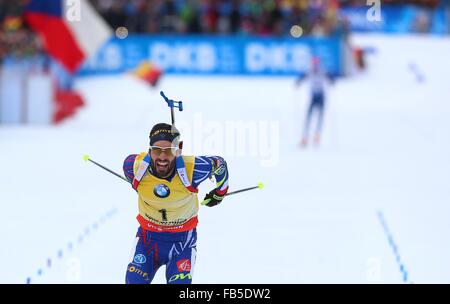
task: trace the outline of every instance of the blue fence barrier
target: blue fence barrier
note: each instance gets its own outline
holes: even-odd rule
[[[340,75],[342,70],[341,49],[341,40],[337,38],[275,38],[220,36],[168,36],[132,35],[124,39],[113,39],[106,44],[95,57],[86,62],[78,74],[85,75],[125,72],[134,68],[144,61],[150,61],[164,70],[166,74],[216,75],[295,75],[299,73],[306,72],[309,67],[313,55],[320,58],[322,66],[331,74]]]

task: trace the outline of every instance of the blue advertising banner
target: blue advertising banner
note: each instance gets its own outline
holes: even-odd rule
[[[414,6],[391,6],[381,5],[380,16],[379,20],[375,20],[371,15],[371,7],[367,6],[344,8],[339,10],[340,17],[349,21],[350,31],[361,32],[404,33],[425,32],[436,34],[446,34],[448,25],[445,16],[445,11],[442,9],[431,10]]]
[[[319,57],[322,65],[328,72],[337,75],[341,75],[341,41],[337,38],[267,38],[224,36],[152,36],[148,35],[142,36],[134,35],[122,40],[118,39],[113,39],[106,44],[95,57],[86,62],[78,74],[87,75],[102,73],[114,73],[125,72],[135,68],[144,61],[149,61],[164,70],[165,74],[178,74],[203,75],[207,74],[230,75],[295,75],[299,73],[306,72],[310,65],[312,56]]]

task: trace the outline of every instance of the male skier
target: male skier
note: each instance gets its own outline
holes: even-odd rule
[[[305,79],[309,80],[310,86],[310,102],[305,121],[302,139],[300,143],[301,147],[307,147],[309,140],[309,129],[311,122],[313,113],[316,111],[318,116],[314,138],[315,145],[319,145],[321,135],[325,105],[325,86],[328,81],[331,85],[334,81],[332,76],[321,69],[319,60],[317,57],[313,57],[312,62],[312,67],[310,71],[307,75],[300,75],[296,82],[296,86],[299,86],[301,82]]]
[[[129,155],[124,162],[123,169],[126,177],[132,184],[138,195],[139,214],[137,218],[140,225],[136,235],[136,246],[132,260],[128,265],[126,276],[126,283],[133,284],[146,284],[151,283],[157,270],[161,265],[166,265],[166,279],[168,284],[191,284],[196,254],[196,228],[198,221],[197,217],[199,206],[197,194],[199,184],[210,177],[215,177],[217,187],[205,196],[205,200],[209,200],[206,206],[213,207],[221,202],[228,190],[228,171],[226,162],[221,156],[181,156],[182,143],[179,132],[169,124],[159,123],[154,126],[149,134],[150,142],[149,152]]]

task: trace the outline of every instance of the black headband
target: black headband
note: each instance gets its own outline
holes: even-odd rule
[[[156,142],[162,140],[164,140],[172,142],[176,140],[180,135],[180,134],[176,128],[171,126],[171,125],[163,123],[158,123],[160,124],[155,125],[152,129],[149,136],[150,142],[150,146],[151,146]]]

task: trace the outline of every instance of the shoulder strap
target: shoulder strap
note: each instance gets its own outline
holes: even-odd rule
[[[137,189],[142,179],[145,175],[150,164],[151,160],[149,154],[147,153],[146,155],[139,165],[137,172],[134,174],[134,178],[132,183],[132,187],[137,191]]]
[[[193,193],[197,193],[198,191],[198,189],[194,188],[191,183],[188,176],[185,165],[184,160],[182,156],[177,156],[176,161],[176,169],[179,177],[186,189]]]

